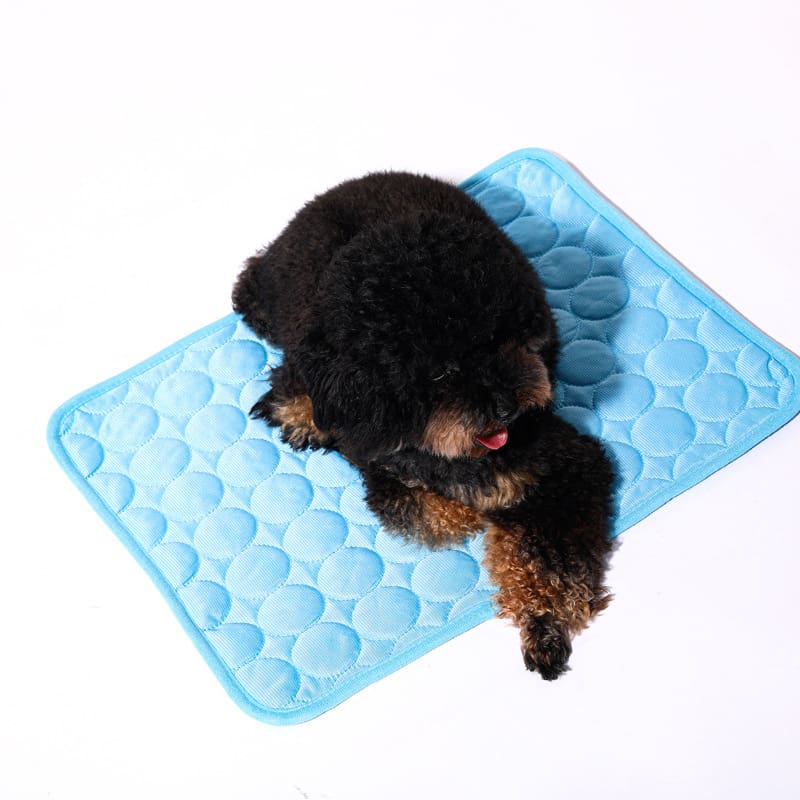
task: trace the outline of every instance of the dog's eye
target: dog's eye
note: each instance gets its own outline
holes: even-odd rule
[[[438,374],[432,377],[432,380],[435,382],[441,381],[441,380],[458,372],[459,370],[458,366],[453,363],[448,363],[442,371]]]
[[[535,337],[530,339],[523,345],[523,349],[528,353],[533,354],[538,354],[540,351],[545,341],[542,337]]]

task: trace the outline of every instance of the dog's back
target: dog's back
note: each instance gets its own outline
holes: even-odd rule
[[[249,259],[233,289],[233,306],[258,335],[285,349],[291,349],[299,343],[313,319],[320,311],[316,301],[322,280],[336,253],[362,231],[417,215],[440,214],[485,225],[489,219],[481,207],[459,189],[438,179],[404,172],[381,172],[345,182],[318,196],[301,209],[274,242]]]

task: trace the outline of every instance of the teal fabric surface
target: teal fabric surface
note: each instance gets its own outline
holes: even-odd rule
[[[280,353],[258,341],[234,314],[196,332],[135,367],[73,398],[55,412],[48,428],[49,445],[64,469],[149,575],[230,695],[245,711],[262,720],[280,725],[311,719],[376,680],[493,615],[492,588],[483,566],[481,537],[462,547],[435,553],[406,544],[383,531],[365,505],[360,477],[338,454],[294,453],[265,424],[248,419],[247,411],[267,387],[270,368],[280,362]],[[703,286],[556,156],[541,150],[523,150],[503,158],[463,184],[530,257],[545,286],[559,326],[562,349],[556,398],[560,414],[578,427],[602,438],[617,467],[615,535],[740,455],[791,419],[800,409],[800,360],[761,333]],[[90,557],[77,543],[75,558]]]

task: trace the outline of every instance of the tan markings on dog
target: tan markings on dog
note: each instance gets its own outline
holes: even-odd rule
[[[458,486],[454,492],[459,500],[481,511],[487,511],[510,507],[519,503],[523,498],[527,488],[537,483],[530,474],[525,472],[506,472],[504,473],[496,473],[494,477],[494,485],[486,488],[481,488],[466,486]]]
[[[522,386],[517,390],[516,395],[517,402],[522,406],[535,406],[542,407],[552,400],[553,394],[553,389],[548,376],[546,365],[538,354],[523,351],[518,354],[524,368],[525,378]]]
[[[420,489],[417,496],[420,506],[421,521],[425,543],[432,547],[447,547],[483,530],[486,523],[482,515],[475,510],[457,501],[451,500],[433,492]]]
[[[530,384],[523,387],[515,393],[517,401],[520,405],[525,407],[532,406],[542,407],[552,400],[553,394],[552,387],[546,375],[539,382]]]
[[[529,618],[550,614],[573,635],[586,628],[593,617],[607,606],[612,597],[605,586],[595,588],[577,577],[561,575],[524,556],[521,547],[521,534],[514,529],[493,525],[488,527],[484,542],[485,550],[484,562],[492,580],[498,588],[494,599],[500,610],[497,616],[511,620],[514,625],[523,628]],[[531,643],[523,641],[525,648]]]
[[[465,423],[462,415],[455,407],[444,405],[434,410],[426,426],[422,439],[422,448],[447,458],[455,458],[470,455],[475,446],[474,439],[476,432],[470,429]]]
[[[285,400],[282,404],[274,406],[273,416],[280,424],[287,441],[291,444],[302,444],[310,438],[323,439],[324,435],[319,430],[313,420],[313,412],[312,401],[308,395],[299,395]]]

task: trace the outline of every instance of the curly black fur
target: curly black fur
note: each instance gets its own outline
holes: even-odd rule
[[[430,177],[401,173],[377,173],[339,185],[307,204],[272,244],[249,259],[234,288],[232,303],[257,335],[284,349],[284,364],[272,373],[272,388],[254,407],[253,414],[282,427],[283,438],[294,446],[336,449],[363,472],[368,503],[387,528],[438,546],[450,529],[453,542],[488,523],[494,532],[487,537],[487,562],[497,584],[501,613],[521,626],[526,665],[549,680],[564,671],[571,648],[569,640],[609,599],[603,581],[610,549],[608,527],[612,471],[598,441],[580,434],[553,414],[551,399],[558,347],[555,325],[542,288],[526,257],[474,201],[456,187]],[[536,584],[565,587],[558,597]]]

